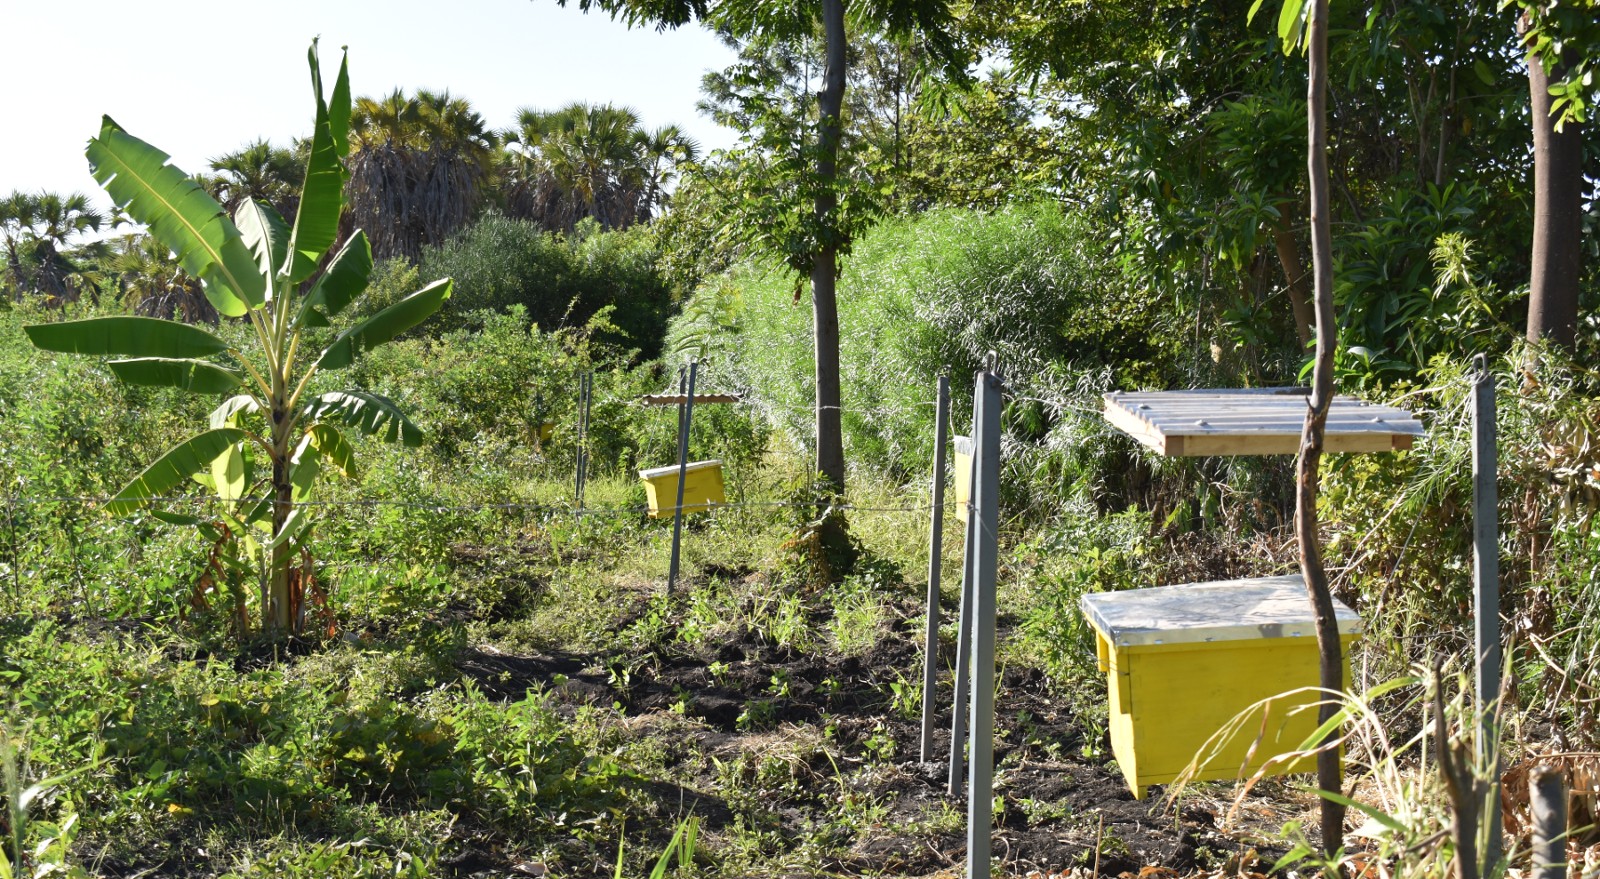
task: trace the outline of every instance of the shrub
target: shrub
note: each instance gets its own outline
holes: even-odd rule
[[[481,314],[524,307],[526,319],[546,330],[586,326],[604,307],[614,307],[611,318],[614,328],[601,333],[605,340],[637,349],[645,359],[658,355],[672,301],[671,288],[655,266],[655,248],[647,234],[633,231],[601,231],[593,222],[583,223],[570,236],[546,232],[530,221],[513,219],[492,212],[442,246],[424,249],[419,273],[446,270],[456,273],[458,293],[435,328],[445,332],[480,325]]]
[[[1016,398],[1043,400],[1042,406],[1007,417],[1010,428],[1037,440],[1069,417],[1068,404],[1085,392],[1120,385],[1163,382],[1169,355],[1158,326],[1157,304],[1133,294],[1098,231],[1086,220],[1049,204],[1011,208],[990,214],[952,208],[884,223],[858,242],[840,280],[844,425],[851,459],[904,472],[924,469],[931,450],[933,386],[940,372],[951,375],[956,426],[962,430],[970,400],[970,378],[990,349],[997,351]],[[751,391],[773,420],[802,445],[809,445],[813,376],[810,310],[802,305],[803,289],[794,276],[748,264],[701,287],[669,334],[670,350],[701,353]]]

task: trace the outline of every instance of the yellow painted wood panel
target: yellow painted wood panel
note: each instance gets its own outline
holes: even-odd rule
[[[685,514],[706,511],[717,505],[725,503],[725,490],[721,465],[688,470],[684,487],[684,510]],[[667,473],[648,478],[641,477],[646,489],[649,516],[653,518],[671,517],[677,500],[678,472],[673,470]]]
[[[972,469],[972,455],[964,452],[958,446],[953,449],[953,472],[955,500],[956,504],[955,515],[960,522],[968,522]]]
[[[1111,703],[1113,750],[1137,797],[1142,797],[1149,785],[1173,782],[1203,750],[1208,757],[1195,777],[1200,780],[1241,778],[1259,769],[1269,758],[1296,748],[1317,726],[1314,707],[1296,712],[1291,709],[1316,703],[1317,693],[1303,693],[1275,701],[1264,719],[1258,710],[1230,740],[1208,746],[1207,740],[1242,711],[1258,701],[1302,687],[1316,687],[1319,675],[1315,639],[1284,638],[1173,645],[1156,645],[1113,649],[1108,673]],[[1313,760],[1275,766],[1274,774],[1311,770]],[[1343,638],[1347,646],[1355,637]]]
[[[1129,786],[1136,798],[1143,799],[1146,787],[1139,783],[1137,773],[1137,754],[1134,747],[1135,735],[1131,710],[1133,696],[1131,687],[1132,681],[1127,672],[1128,655],[1111,648],[1107,657],[1109,719],[1108,728],[1113,754]]]

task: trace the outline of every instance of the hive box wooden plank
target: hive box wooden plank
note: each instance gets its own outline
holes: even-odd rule
[[[955,501],[955,517],[963,523],[968,522],[971,496],[971,483],[973,464],[972,445],[970,437],[957,436],[953,438],[953,473]]]
[[[1173,456],[1297,454],[1307,405],[1306,388],[1268,388],[1145,392],[1117,392],[1105,394],[1103,413],[1110,423],[1162,455]],[[1372,404],[1347,396],[1338,396],[1331,402],[1324,441],[1324,451],[1340,453],[1365,453],[1409,449],[1425,427],[1408,411],[1394,407]]]
[[[684,479],[684,513],[703,512],[725,503],[725,492],[720,459],[688,463]],[[646,488],[649,517],[656,518],[672,516],[676,505],[679,468],[674,465],[639,471]]]
[[[1193,781],[1248,777],[1266,766],[1270,775],[1313,770],[1315,759],[1273,760],[1294,751],[1316,728],[1316,692],[1292,692],[1319,686],[1319,665],[1311,607],[1300,575],[1292,575],[1086,595],[1080,603],[1096,635],[1100,668],[1108,674],[1110,733],[1114,754],[1134,795],[1142,800],[1151,785],[1174,782],[1194,764]],[[1360,634],[1360,620],[1348,607],[1337,606],[1342,642],[1348,647]],[[1234,736],[1217,735],[1253,705],[1271,698],[1271,702],[1238,721]]]

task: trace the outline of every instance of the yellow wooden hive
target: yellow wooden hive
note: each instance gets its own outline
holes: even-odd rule
[[[685,472],[684,499],[684,513],[704,512],[725,502],[722,462],[718,459],[688,463]],[[679,467],[674,465],[638,471],[646,489],[649,517],[672,517],[676,503]]]
[[[1319,663],[1312,609],[1301,575],[1169,586],[1083,596],[1081,606],[1096,635],[1100,669],[1108,674],[1110,729],[1113,752],[1136,798],[1143,799],[1149,786],[1174,782],[1194,761],[1199,763],[1193,781],[1250,777],[1273,757],[1293,752],[1317,729],[1316,692],[1299,692],[1274,701],[1239,724],[1236,736],[1214,740],[1218,731],[1255,703],[1298,689],[1319,686]],[[1345,650],[1360,635],[1358,614],[1336,601],[1336,616]],[[1313,771],[1315,757],[1273,763],[1268,774]]]
[[[969,509],[973,460],[971,438],[964,436],[955,436],[953,440],[953,474],[955,498],[955,515],[960,522],[967,522],[969,518]]]

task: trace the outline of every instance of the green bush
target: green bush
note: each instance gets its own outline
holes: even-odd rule
[[[441,246],[426,248],[418,272],[430,278],[433,272],[446,272],[456,281],[455,294],[432,328],[440,332],[480,326],[484,313],[505,312],[517,305],[525,309],[526,319],[546,330],[586,326],[604,308],[614,307],[610,320],[615,325],[601,334],[607,341],[638,350],[645,359],[657,356],[673,301],[671,287],[657,269],[653,240],[641,231],[602,231],[592,222],[582,224],[570,236],[546,232],[533,223],[491,213]],[[406,272],[404,268],[388,265],[379,275],[384,279]],[[374,286],[404,290],[403,284],[380,282]]]
[[[937,374],[951,375],[956,427],[965,431],[972,375],[990,349],[997,352],[1015,399],[1031,409],[1014,408],[1007,426],[1019,435],[1038,440],[1074,420],[1070,408],[1087,394],[1112,387],[1165,382],[1169,353],[1160,330],[1158,305],[1135,293],[1111,257],[1104,232],[1051,204],[1011,208],[990,214],[952,208],[886,222],[857,243],[840,279],[841,362],[845,432],[850,459],[903,473],[924,471],[931,449],[933,388]],[[717,370],[749,390],[774,421],[802,446],[810,445],[813,374],[811,316],[802,287],[793,275],[749,265],[701,286],[669,334],[669,350],[706,356]]]
[[[83,306],[48,313],[20,305],[0,314],[0,459],[0,611],[35,612],[47,609],[88,615],[163,614],[175,608],[178,595],[172,584],[189,578],[194,566],[183,538],[146,520],[112,519],[101,513],[92,499],[108,497],[155,458],[186,437],[195,420],[204,420],[209,401],[170,390],[128,386],[116,380],[108,368],[91,360],[50,354],[33,349],[20,331],[23,324],[103,313]],[[228,338],[240,345],[242,333]],[[225,335],[239,328],[223,327]]]

